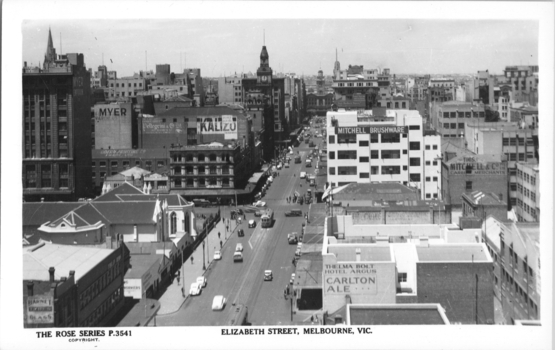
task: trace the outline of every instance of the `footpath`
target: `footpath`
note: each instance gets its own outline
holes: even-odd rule
[[[181,274],[180,279],[174,278],[172,284],[168,286],[165,292],[158,300],[161,306],[158,315],[165,315],[177,312],[189,295],[190,284],[196,281],[197,277],[203,276],[213,261],[214,247],[220,247],[220,241],[224,244],[231,235],[236,226],[235,220],[230,220],[230,232],[226,232],[226,224],[228,219],[223,215],[220,221],[204,238],[205,245],[204,249],[208,251],[207,255],[205,251],[205,264],[206,270],[203,269],[203,246],[202,242],[198,245],[196,249],[184,263],[180,270]],[[220,234],[220,238],[218,238],[218,231]]]

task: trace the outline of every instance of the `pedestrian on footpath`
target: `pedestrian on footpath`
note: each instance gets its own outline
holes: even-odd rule
[[[194,257],[192,255],[191,257],[190,261],[191,259],[191,264],[193,264]]]
[[[182,296],[185,297],[184,288],[184,287],[181,288]]]
[[[220,246],[222,249],[223,245],[221,239],[220,242]]]
[[[180,270],[178,270],[177,272],[176,279],[177,277],[178,286],[180,282]]]
[[[218,233],[218,237],[219,239],[221,235],[219,231]]]

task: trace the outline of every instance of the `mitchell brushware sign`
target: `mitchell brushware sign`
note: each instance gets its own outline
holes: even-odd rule
[[[358,127],[336,127],[336,134],[380,134],[393,133],[402,134],[407,133],[407,126],[378,126],[374,127],[368,126],[360,126]]]
[[[326,295],[349,294],[377,294],[377,273],[373,264],[365,263],[340,263],[338,264],[325,264],[323,273],[324,279],[324,292]]]

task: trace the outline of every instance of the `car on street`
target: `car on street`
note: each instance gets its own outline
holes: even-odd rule
[[[295,256],[297,257],[300,257],[301,255],[301,250],[298,246],[295,252]]]
[[[273,279],[273,275],[271,270],[265,270],[264,273],[264,281],[272,281]]]
[[[222,310],[225,306],[226,302],[226,298],[225,297],[221,295],[218,295],[214,297],[212,305],[212,310],[215,311]]]
[[[299,209],[295,209],[287,211],[286,210],[285,215],[286,217],[293,216],[302,216],[302,211]]]
[[[198,283],[204,288],[206,286],[207,282],[206,278],[203,276],[199,276],[198,278],[197,276],[196,283]]]
[[[237,243],[236,248],[235,252],[236,251],[237,252],[241,252],[243,251],[243,247],[242,243]]]
[[[250,228],[254,228],[256,225],[256,221],[251,219],[250,221],[249,219],[248,226]]]
[[[221,251],[217,250],[218,251],[215,251],[213,259],[216,260],[221,260],[222,256]]]
[[[195,282],[193,284],[192,282],[190,289],[189,294],[193,296],[195,295],[199,295],[201,293],[202,287],[199,283]]]
[[[298,236],[296,232],[293,232],[288,234],[288,243],[291,244],[296,244],[298,241]]]
[[[258,207],[264,207],[266,206],[266,202],[260,201],[260,200],[258,201],[254,203],[253,202],[253,206]]]
[[[263,212],[263,210],[259,210],[255,212],[255,217],[261,217]]]
[[[233,261],[236,262],[242,262],[243,260],[243,255],[241,251],[236,251],[233,256]]]
[[[302,179],[306,178],[306,172],[301,172],[300,175],[300,179]]]
[[[238,232],[238,237],[243,237],[244,235],[244,231],[243,229],[239,229]]]
[[[290,281],[290,284],[293,284],[295,280],[295,273],[292,273]]]
[[[290,168],[289,163],[285,163],[284,167],[286,168]]]
[[[277,169],[280,170],[282,169],[282,163],[280,163],[277,165]]]

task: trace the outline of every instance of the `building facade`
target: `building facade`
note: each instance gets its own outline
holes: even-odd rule
[[[143,92],[147,90],[146,80],[141,78],[129,77],[131,78],[108,79],[107,86],[104,90],[105,92],[105,99],[108,101],[112,101],[124,98],[134,97],[139,95]]]
[[[375,109],[371,111],[351,112],[346,111],[328,112],[326,121],[328,140],[327,149],[328,153],[327,168],[328,179],[332,186],[340,186],[351,183],[386,182],[396,182],[418,188],[422,199],[440,198],[441,192],[440,169],[441,143],[440,136],[435,133],[423,130],[422,119],[416,110],[391,110]]]
[[[528,163],[516,162],[516,169],[517,173],[516,178],[517,182],[516,201],[515,212],[519,221],[532,222],[540,222],[540,191],[539,170],[539,166],[537,162],[532,162]]]
[[[63,55],[57,55],[49,32],[47,48],[42,68],[24,65],[22,74],[23,82],[22,128],[23,132],[22,143],[23,167],[23,193],[25,201],[54,200],[73,200],[90,195],[91,191],[90,180],[91,145],[90,96],[90,75],[85,66],[83,55],[74,53]]]
[[[431,120],[433,128],[441,134],[442,138],[449,138],[464,137],[466,123],[472,121],[480,123],[485,122],[485,114],[484,105],[480,104],[469,103],[454,101],[449,102],[445,102],[432,105],[432,118]]]

